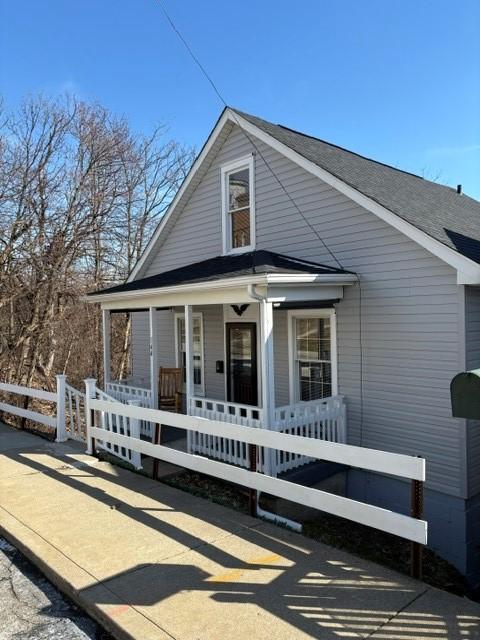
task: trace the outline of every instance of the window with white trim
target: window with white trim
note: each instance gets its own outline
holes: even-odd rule
[[[194,388],[195,395],[204,395],[204,372],[203,339],[203,322],[201,313],[192,314],[193,344],[193,366]],[[185,326],[185,318],[184,314],[175,314],[176,330],[175,329],[176,344],[176,367],[183,367],[183,376],[184,384],[186,381],[186,349]]]
[[[299,315],[291,315],[290,324],[290,369],[292,389],[291,393],[293,402],[316,400],[336,395],[337,391],[336,370],[336,348],[335,315],[328,309],[326,312],[305,312]]]
[[[222,202],[223,212],[222,219],[223,241],[223,253],[237,253],[253,249],[255,245],[255,227],[253,171],[253,155],[223,166],[221,170],[222,182]]]

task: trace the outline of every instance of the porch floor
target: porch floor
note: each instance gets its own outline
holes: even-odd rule
[[[188,494],[85,455],[81,444],[58,444],[0,425],[0,531],[71,597],[119,638],[224,640],[274,638],[281,640],[312,638],[336,640],[342,637],[469,639],[480,634],[480,606],[322,544]]]

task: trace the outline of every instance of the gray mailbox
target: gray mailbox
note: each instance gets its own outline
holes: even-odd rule
[[[451,395],[452,413],[454,417],[480,420],[480,369],[477,369],[457,374],[452,380],[450,385],[451,391]]]

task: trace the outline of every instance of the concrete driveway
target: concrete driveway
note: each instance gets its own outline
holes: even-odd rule
[[[327,546],[86,456],[76,444],[54,444],[0,425],[0,532],[33,560],[47,576],[118,638],[198,640],[272,640],[370,638],[394,640],[447,640],[480,638],[480,606]]]

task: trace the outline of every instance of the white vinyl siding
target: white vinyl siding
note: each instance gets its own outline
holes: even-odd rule
[[[301,210],[345,268],[359,273],[362,287],[363,411],[361,416],[360,383],[359,295],[358,285],[344,288],[344,299],[337,304],[338,392],[345,396],[348,409],[348,437],[350,443],[390,451],[425,456],[427,460],[428,487],[454,495],[461,495],[464,445],[457,420],[451,417],[449,382],[459,368],[459,291],[454,270],[390,226],[262,143],[258,143],[261,151]],[[171,224],[169,233],[141,276],[147,276],[222,254],[222,208],[219,176],[222,166],[255,151],[249,140],[236,126],[222,138],[197,187]],[[257,153],[255,161],[255,223],[256,247],[336,266],[327,250],[298,213]],[[285,349],[286,333],[280,334],[274,325],[276,389],[277,403],[288,403],[288,367],[278,365],[289,356]],[[208,372],[216,364],[207,360],[209,322],[204,314],[205,344],[205,394],[209,397],[209,374],[219,393],[221,375]],[[285,316],[273,315],[286,325]],[[173,343],[173,320],[170,339]]]

